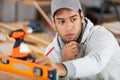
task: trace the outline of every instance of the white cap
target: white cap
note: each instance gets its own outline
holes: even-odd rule
[[[74,11],[78,11],[79,9],[82,10],[81,5],[79,1],[80,0],[52,0],[51,5],[51,12],[52,16],[54,16],[56,11],[62,8],[66,8],[70,9]]]

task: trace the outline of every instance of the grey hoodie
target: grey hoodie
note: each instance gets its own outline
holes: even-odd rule
[[[85,21],[84,21],[82,33],[83,33],[81,42],[79,44],[79,54],[76,59],[70,61],[62,62],[65,66],[67,70],[67,74],[65,78],[62,79],[64,80],[80,80],[78,79],[83,80],[120,80],[120,50],[119,45],[117,41],[113,35],[111,33],[101,26],[94,26],[92,22],[89,19],[85,18]],[[62,51],[65,44],[60,37],[60,36],[58,33],[55,38],[54,38],[52,43],[48,46],[46,50],[45,55],[48,54],[47,56],[51,58],[55,63],[61,63]],[[48,53],[49,51],[49,55]]]

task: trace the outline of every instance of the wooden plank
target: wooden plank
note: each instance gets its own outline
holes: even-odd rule
[[[103,23],[102,26],[103,26],[110,31],[116,35],[120,35],[120,22],[118,21],[114,22]]]
[[[38,3],[35,1],[34,1],[33,5],[34,3],[34,5],[37,9],[47,22],[53,30],[55,30],[54,27],[54,25],[53,25],[51,20],[49,18],[45,13]]]

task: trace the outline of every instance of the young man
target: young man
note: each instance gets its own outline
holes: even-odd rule
[[[58,70],[58,75],[59,75],[61,79],[66,80],[76,79],[79,80],[120,80],[120,49],[118,44],[114,36],[108,31],[102,27],[100,26],[94,26],[92,22],[88,19],[84,17],[81,6],[79,0],[52,0],[51,4],[52,20],[54,23],[56,31],[58,32],[52,43],[47,47],[45,55],[47,56],[45,57],[43,57],[36,60],[36,63],[38,63],[42,65],[45,65],[50,66]]]

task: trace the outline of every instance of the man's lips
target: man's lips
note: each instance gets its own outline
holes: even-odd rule
[[[71,38],[75,35],[72,33],[64,35],[68,38]]]

